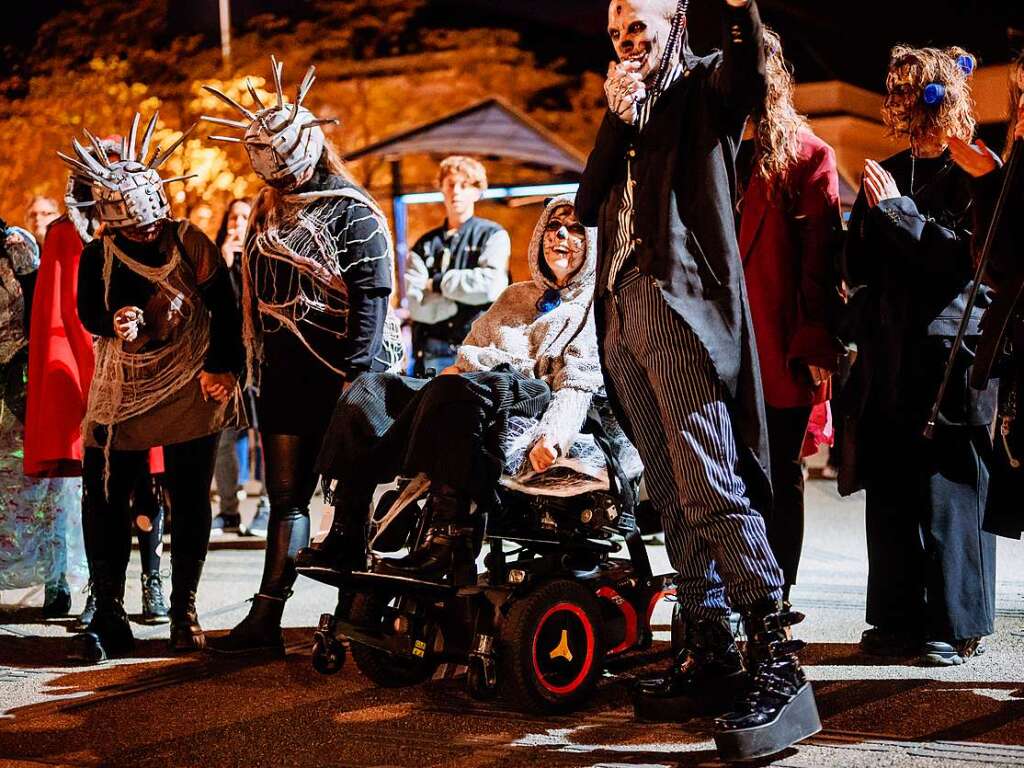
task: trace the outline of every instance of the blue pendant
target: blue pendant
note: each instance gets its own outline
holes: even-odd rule
[[[536,304],[538,311],[544,314],[558,307],[561,303],[561,297],[559,289],[548,288],[538,300]]]

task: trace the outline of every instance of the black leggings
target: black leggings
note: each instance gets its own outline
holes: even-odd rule
[[[89,566],[108,568],[108,577],[117,580],[123,576],[128,564],[131,550],[132,518],[131,500],[143,474],[148,477],[148,451],[111,451],[109,480],[105,489],[106,464],[102,448],[86,448],[83,471],[84,498],[83,507],[83,530]],[[218,435],[214,434],[183,443],[164,447],[165,482],[174,512],[171,522],[172,559],[184,558],[194,562],[205,560],[210,535],[211,511],[209,494]]]
[[[266,479],[265,483],[270,503],[270,516],[264,570],[260,588],[260,594],[286,599],[296,578],[294,559],[299,549],[308,544],[310,531],[309,506],[317,482],[316,463],[322,441],[322,435],[297,435],[262,433]]]

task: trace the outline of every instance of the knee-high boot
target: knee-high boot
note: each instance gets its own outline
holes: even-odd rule
[[[255,595],[248,615],[225,636],[210,639],[207,646],[218,653],[233,654],[262,651],[284,654],[284,643],[280,625],[286,599],[290,596],[296,576],[294,561],[296,553],[309,542],[309,518],[303,509],[292,508],[276,519],[273,509],[268,534],[264,574],[259,593]]]

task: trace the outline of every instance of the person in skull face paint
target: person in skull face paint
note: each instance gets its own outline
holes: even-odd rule
[[[255,89],[249,88],[253,111],[210,86],[205,88],[238,112],[244,120],[204,117],[208,121],[244,130],[243,143],[254,172],[267,183],[256,198],[242,255],[243,335],[247,346],[250,380],[260,388],[256,408],[264,455],[266,485],[270,503],[266,556],[261,584],[247,616],[226,635],[210,640],[211,651],[232,654],[260,651],[283,654],[281,616],[296,578],[295,555],[310,542],[309,507],[317,479],[315,463],[331,413],[343,390],[364,372],[386,370],[401,363],[398,327],[388,309],[393,280],[393,252],[385,218],[376,202],[354,182],[320,127],[336,120],[317,118],[302,104],[313,83],[315,69],[310,67],[290,104],[285,101],[282,80],[282,63],[271,57],[276,103],[265,107]],[[333,527],[363,526],[365,512],[340,503],[334,514]]]
[[[640,697],[649,703],[673,699],[680,720],[697,713],[718,715],[716,737],[722,757],[747,759],[774,753],[820,730],[813,693],[794,654],[802,644],[788,641],[786,628],[803,618],[782,603],[783,576],[768,543],[761,513],[771,499],[763,398],[733,214],[736,192],[735,156],[748,112],[764,100],[765,68],[761,21],[753,0],[722,0],[723,50],[699,59],[688,47],[685,31],[685,4],[664,0],[612,0],[608,9],[608,32],[619,61],[610,64],[605,89],[608,107],[576,197],[581,221],[600,230],[596,310],[601,355],[610,401],[643,461],[648,492],[662,517],[670,560],[677,571],[678,606],[685,625],[684,649],[665,676],[641,683]],[[742,613],[749,638],[746,664],[734,642],[728,619],[732,606]],[[755,751],[751,740],[754,732],[766,736]]]
[[[978,340],[980,317],[992,298],[983,285],[970,318],[967,337],[931,440],[922,437],[972,285],[972,208],[970,177],[953,162],[948,147],[953,138],[969,142],[974,132],[970,76],[975,61],[965,50],[897,46],[892,51],[882,118],[893,135],[908,140],[911,147],[881,162],[866,161],[863,184],[850,219],[843,266],[846,283],[856,291],[850,304],[849,340],[857,343],[858,355],[837,409],[846,426],[839,482],[841,494],[866,489],[866,520],[869,569],[866,620],[872,627],[862,634],[862,651],[881,656],[920,656],[924,663],[935,665],[961,664],[984,650],[981,639],[994,630],[995,540],[982,530],[992,445],[989,429],[995,414],[995,386],[973,393],[967,383]]]

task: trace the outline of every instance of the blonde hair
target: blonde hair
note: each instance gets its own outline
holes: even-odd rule
[[[970,63],[972,72],[976,62],[975,57],[961,47],[937,48],[914,48],[899,44],[892,49],[886,85],[888,92],[882,108],[883,121],[893,137],[908,137],[913,145],[919,138],[940,132],[969,142],[973,138],[976,121],[969,74],[960,67],[959,60],[964,56]],[[945,89],[945,95],[936,105],[929,105],[924,100],[924,89],[931,83],[941,84]]]
[[[485,168],[480,162],[470,156],[454,155],[444,159],[440,164],[436,180],[437,187],[441,188],[445,179],[449,176],[460,175],[464,177],[468,183],[482,191],[487,190],[487,177]]]
[[[1022,94],[1021,80],[1024,76],[1024,52],[1021,52],[1009,68],[1009,117],[1006,141],[1003,156],[1004,161],[1008,160],[1015,138],[1015,128],[1020,116],[1019,107]]]
[[[797,112],[793,103],[794,83],[792,74],[783,56],[781,40],[778,34],[766,27],[764,31],[764,44],[766,55],[766,92],[763,102],[755,107],[751,115],[754,123],[755,159],[754,171],[767,182],[769,199],[774,199],[785,187],[789,172],[798,159],[800,144],[799,135],[802,130],[810,131],[806,118]]]

